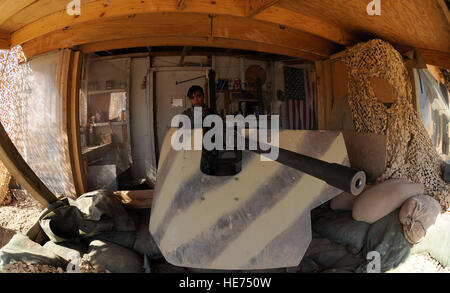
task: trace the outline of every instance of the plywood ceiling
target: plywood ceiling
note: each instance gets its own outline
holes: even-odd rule
[[[338,26],[347,31],[355,35],[365,35],[383,37],[385,40],[410,46],[450,52],[450,25],[447,20],[443,10],[437,0],[381,0],[381,15],[369,17],[366,12],[366,6],[371,1],[327,0],[313,1],[307,0],[281,0],[278,5],[283,8],[316,18],[321,18],[333,25]]]
[[[382,16],[367,16],[366,7],[370,0],[96,0],[82,0],[81,16],[71,16],[66,13],[67,0],[0,0],[0,47],[22,45],[27,54],[33,55],[60,48],[77,46],[84,48],[117,49],[117,46],[129,47],[136,44],[148,46],[161,45],[180,45],[239,48],[281,54],[312,60],[322,59],[360,41],[375,37],[382,38],[404,48],[418,48],[433,62],[446,63],[450,56],[450,26],[448,18],[448,9],[441,0],[381,0]]]

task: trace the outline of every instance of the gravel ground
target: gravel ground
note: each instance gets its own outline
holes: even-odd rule
[[[40,203],[35,200],[24,191],[20,190],[13,190],[13,200],[11,204],[4,206],[0,206],[0,248],[7,244],[14,235],[19,232],[24,233],[35,224],[41,212],[44,208]]]
[[[41,204],[36,201],[24,191],[18,190],[13,192],[14,198],[11,204],[4,206],[0,206],[0,247],[6,245],[13,236],[19,232],[24,233],[35,224],[43,208]],[[405,262],[395,269],[388,271],[388,273],[450,273],[450,267],[443,268],[437,261],[427,254],[416,254],[409,257]],[[45,266],[32,266],[21,263],[15,263],[9,265],[5,272],[29,272],[60,273],[61,269]],[[82,272],[96,272],[86,263],[82,268]]]
[[[59,267],[57,268],[52,266],[46,265],[33,265],[27,264],[23,262],[12,262],[7,265],[2,269],[0,269],[0,273],[68,273],[63,268]],[[86,260],[82,259],[80,263],[80,273],[108,273],[107,271],[103,272],[96,269],[88,262]]]
[[[450,267],[443,268],[437,260],[433,259],[430,255],[426,253],[427,254],[416,254],[412,255],[402,264],[396,268],[387,272],[388,273],[450,273]]]

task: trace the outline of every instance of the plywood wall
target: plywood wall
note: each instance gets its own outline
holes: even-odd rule
[[[334,128],[336,120],[336,119],[348,125],[348,121],[352,118],[347,116],[352,115],[348,108],[348,104],[345,100],[348,93],[348,75],[345,63],[339,59],[320,61],[316,62],[316,68],[318,76],[318,90],[319,112],[319,129],[330,129],[330,127]],[[373,91],[380,102],[385,104],[389,104],[393,103],[395,98],[394,95],[393,88],[388,81],[380,78],[372,78],[371,82]],[[409,70],[412,84],[414,84],[414,79],[412,75],[412,70]],[[330,122],[334,125],[334,126],[330,126]],[[347,122],[343,122],[344,118]],[[414,91],[412,96],[415,96]],[[340,116],[337,118],[334,116]]]

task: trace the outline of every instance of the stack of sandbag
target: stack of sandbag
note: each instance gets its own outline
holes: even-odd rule
[[[345,192],[344,192],[333,198],[330,202],[330,208],[333,210],[341,210],[352,211],[354,203],[357,197],[349,193]],[[367,191],[368,189],[372,187],[372,185],[366,185],[363,192]]]
[[[408,256],[413,245],[408,242],[403,236],[402,229],[402,225],[399,220],[399,211],[398,209],[385,216],[373,224],[354,220],[351,211],[333,211],[329,209],[321,209],[312,212],[311,216],[312,222],[313,241],[305,254],[300,267],[300,271],[305,272],[353,272],[362,273],[367,271],[370,260],[368,258],[369,254],[376,250],[379,254],[380,272],[384,272],[396,267],[404,261]]]
[[[124,208],[122,203],[112,192],[105,190],[99,190],[82,195],[78,200],[62,199],[52,204],[43,211],[39,219],[39,224],[48,241],[41,244],[35,242],[25,235],[17,235],[4,247],[0,251],[0,270],[9,264],[8,270],[13,271],[19,268],[13,263],[22,261],[28,265],[45,265],[56,268],[64,268],[73,263],[90,263],[93,269],[99,272],[126,273],[134,273],[143,272],[145,258],[155,259],[159,258],[161,254],[149,231],[150,210],[139,213],[130,213]]]
[[[429,230],[435,223],[437,218],[440,214],[440,206],[438,202],[430,196],[424,195],[424,188],[423,184],[412,183],[407,180],[401,179],[392,179],[365,189],[363,193],[358,196],[354,196],[344,192],[331,201],[330,206],[333,210],[345,210],[352,211],[352,215],[354,220],[372,224],[376,222],[392,212],[400,208],[399,219],[403,226],[403,233],[408,242],[412,244],[416,244],[423,240]]]
[[[354,196],[345,192],[332,199],[330,203],[331,210],[347,210],[352,211],[353,218],[358,221],[362,221],[371,224],[382,218],[402,206],[402,205],[406,200],[415,195],[423,194],[424,188],[422,184],[415,184],[403,179],[393,179],[373,186],[367,185],[363,193],[358,196]]]
[[[374,186],[361,194],[354,201],[352,212],[353,218],[358,221],[363,221],[372,224],[402,206],[405,201],[411,197],[417,195],[425,193],[423,184],[410,183],[406,180],[398,179],[389,180]]]
[[[450,260],[450,251],[447,243],[450,243],[450,231],[442,234],[442,228],[437,230],[433,228],[440,214],[440,204],[430,196],[424,194],[424,186],[399,179],[395,179],[368,187],[358,197],[344,192],[332,200],[329,205],[333,211],[326,209],[312,211],[312,228],[316,246],[309,248],[302,263],[301,270],[308,272],[318,271],[323,272],[344,272],[348,271],[357,272],[364,272],[367,268],[366,256],[371,252],[375,251],[379,252],[382,272],[395,268],[405,260],[420,242],[420,251],[428,252],[434,257],[444,264]],[[317,245],[317,241],[325,241],[328,245]],[[441,226],[445,226],[445,221],[441,221]],[[450,218],[447,225],[450,227]],[[442,244],[447,247],[442,249]]]

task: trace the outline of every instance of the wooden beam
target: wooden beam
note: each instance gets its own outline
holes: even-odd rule
[[[273,45],[269,45],[247,41],[226,39],[222,38],[216,38],[213,40],[203,37],[178,37],[168,36],[166,37],[157,37],[137,38],[116,40],[108,41],[96,42],[79,46],[79,50],[85,53],[91,53],[111,49],[155,46],[193,46],[214,47],[234,49],[247,50],[289,56],[309,60],[318,60],[322,58],[321,56],[293,49]],[[26,56],[33,55],[33,51],[25,49]]]
[[[210,1],[202,0],[190,2],[181,14],[177,9],[177,0],[154,0],[149,3],[141,1],[116,0],[105,6],[101,0],[83,4],[83,14],[78,17],[69,16],[65,10],[48,15],[39,19],[34,22],[19,28],[12,34],[11,39],[13,45],[23,44],[29,41],[53,32],[57,34],[64,30],[68,35],[77,33],[70,30],[78,25],[89,22],[95,23],[108,18],[127,18],[132,15],[132,21],[142,14],[146,14],[148,18],[158,18],[162,14],[169,14],[178,13],[181,19],[175,18],[171,19],[175,29],[180,27],[176,25],[179,21],[184,22],[185,18],[198,13],[237,16],[245,19],[243,1],[228,0],[220,1]],[[287,28],[291,27],[300,31],[317,35],[322,38],[346,45],[354,42],[354,38],[349,34],[335,26],[324,23],[318,19],[314,19],[277,7],[270,7],[255,18],[265,21],[272,22],[271,26],[279,28],[278,23]],[[247,23],[240,24],[239,31],[246,32],[249,28],[253,28],[260,23]],[[131,21],[126,25],[131,27],[140,25]],[[241,18],[229,19],[239,22],[235,25],[239,26]],[[123,38],[134,38],[133,33]],[[78,44],[71,44],[67,42],[67,48]],[[46,35],[49,40],[52,35]],[[213,25],[216,26],[216,18]],[[105,26],[110,24],[106,21]],[[188,28],[182,31],[189,31]]]
[[[73,52],[69,69],[68,104],[68,143],[70,155],[72,171],[77,196],[80,196],[86,192],[87,188],[86,175],[83,166],[83,158],[81,150],[80,123],[79,108],[79,91],[81,84],[82,58],[80,52]]]
[[[73,159],[71,149],[69,144],[70,134],[70,95],[71,79],[70,75],[71,71],[71,65],[73,52],[69,49],[65,49],[60,52],[60,56],[57,69],[57,74],[56,83],[60,96],[62,108],[61,114],[62,116],[62,130],[60,135],[64,138],[64,142],[60,147],[63,154],[62,160],[66,168],[64,168],[64,178],[68,179],[65,181],[67,193],[65,196],[75,199],[77,194],[73,169]]]
[[[19,12],[23,9],[28,6],[34,2],[37,2],[34,0],[20,0],[8,1],[2,0],[4,1],[0,1],[0,27],[11,17]]]
[[[449,8],[446,3],[446,0],[437,0],[442,9],[445,16],[449,24],[450,24],[450,13]]]
[[[254,17],[256,19],[280,24],[285,26],[294,28],[304,32],[310,33],[316,35],[333,42],[346,46],[355,44],[358,40],[356,36],[337,26],[324,22],[319,18],[315,18],[305,15],[277,6],[273,6],[266,9]]]
[[[207,37],[210,29],[210,20],[207,14],[203,14],[169,13],[171,14],[157,13],[151,14],[141,14],[131,17],[125,16],[99,19],[94,21],[86,22],[69,27],[41,37],[28,42],[23,45],[24,50],[30,50],[34,53],[42,53],[57,49],[67,48],[97,41],[114,40],[129,38],[156,36],[196,36]]]
[[[115,195],[119,198],[126,208],[135,209],[147,209],[152,207],[153,196],[154,194],[154,190],[137,190],[135,191],[118,191],[114,192],[114,196]]]
[[[12,37],[12,43],[17,45],[49,33],[71,27],[80,23],[114,17],[126,17],[136,15],[154,13],[182,13],[177,9],[179,0],[151,0],[147,1],[135,0],[114,0],[105,5],[104,1],[89,1],[82,6],[82,14],[78,17],[71,16],[67,14],[64,7],[58,7],[60,9],[35,18],[31,14],[21,21],[15,26],[4,27],[4,29],[15,32]],[[239,16],[244,16],[244,1],[228,0],[215,1],[205,0],[198,0],[194,1],[190,1],[182,11],[183,13],[222,14],[227,14]],[[33,5],[35,10],[40,11],[44,9],[49,12],[49,7],[40,7],[39,1]]]
[[[442,52],[434,50],[419,48],[418,51],[420,53],[424,60],[426,64],[438,66],[443,68],[450,69],[450,52]]]
[[[245,8],[245,16],[248,17],[252,17],[256,15],[266,9],[276,4],[280,0],[250,0],[246,1],[248,2]]]
[[[6,31],[0,30],[0,49],[4,49],[9,50],[11,46],[11,35],[10,33]]]
[[[48,205],[56,201],[56,197],[46,186],[33,171],[25,161],[16,148],[10,139],[2,124],[0,122],[0,159],[11,174],[23,188],[29,192],[36,200],[46,207]]]
[[[24,26],[49,15],[56,12],[64,12],[68,16],[69,16],[66,12],[67,6],[71,0],[3,0],[7,6],[12,5],[16,5],[15,2],[23,1],[24,2],[30,2],[30,4],[17,11],[10,16],[7,21],[1,24],[0,28],[10,31],[16,31]],[[87,4],[91,2],[98,2],[104,4],[109,0],[100,1],[96,0],[81,0],[82,9],[83,13],[85,9]],[[74,18],[74,16],[70,16],[70,17]]]
[[[116,48],[123,48],[141,46],[169,45],[188,46],[204,46],[221,47],[265,52],[296,57],[311,60],[317,60],[325,57],[329,54],[342,49],[339,45],[307,33],[287,28],[281,28],[276,24],[250,19],[225,16],[219,16],[215,17],[214,34],[214,39],[208,39],[210,32],[210,18],[204,14],[170,13],[154,13],[149,15],[145,14],[137,15],[132,18],[124,17],[108,18],[79,24],[72,27],[49,34],[25,43],[23,47],[27,57],[54,50],[78,45],[82,46],[88,44],[106,42],[116,43]],[[132,40],[133,45],[122,41],[126,40]],[[156,44],[150,43],[144,39],[156,41]],[[252,29],[247,32],[243,27]]]
[[[287,27],[267,22],[247,18],[219,15],[214,19],[214,37],[218,37],[243,40],[289,48],[314,54],[324,57],[327,57],[332,54],[343,49],[343,47],[337,44],[311,34],[307,33]]]
[[[270,6],[255,16],[256,18],[317,35],[328,40],[344,45],[354,44],[355,40],[354,34],[360,33],[372,37],[377,36],[394,43],[446,52],[450,51],[448,42],[450,31],[446,17],[442,11],[443,0],[403,1],[389,1],[383,4],[383,14],[375,18],[366,16],[365,9],[367,3],[357,0],[340,2],[333,0],[320,0],[298,1],[280,0],[274,6]],[[78,17],[68,15],[65,10],[68,1],[60,1],[42,0],[33,2],[10,17],[0,28],[12,32],[11,41],[12,45],[21,44],[47,34],[61,30],[69,30],[75,25],[104,18],[127,16],[132,17],[139,14],[180,12],[177,8],[178,0],[116,0],[112,1],[98,0],[82,0],[82,15]],[[199,13],[245,17],[245,12],[248,6],[249,1],[229,0],[212,1],[208,0],[189,1],[182,11],[186,13]],[[5,7],[14,6],[26,0],[2,0]],[[270,0],[250,0],[259,3],[270,3]],[[403,31],[405,27],[409,28],[407,32]]]
[[[96,160],[101,157],[107,152],[114,149],[114,147],[113,143],[109,143],[99,146],[86,148],[82,153],[82,159],[88,162]]]

